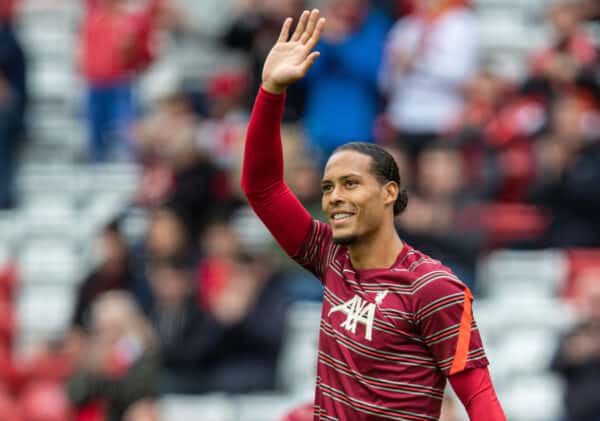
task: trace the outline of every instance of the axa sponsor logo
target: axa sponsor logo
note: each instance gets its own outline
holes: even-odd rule
[[[363,324],[365,328],[365,339],[371,342],[374,321],[375,317],[376,305],[380,305],[389,291],[378,292],[375,298],[376,303],[370,303],[362,299],[360,296],[356,295],[349,300],[339,305],[333,307],[328,311],[328,316],[336,312],[341,312],[345,314],[347,318],[339,325],[341,327],[354,334],[355,334],[358,324]]]

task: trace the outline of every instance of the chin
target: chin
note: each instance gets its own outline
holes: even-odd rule
[[[358,237],[355,235],[350,235],[352,234],[348,235],[342,235],[336,236],[334,235],[332,239],[335,244],[347,246],[355,243]]]

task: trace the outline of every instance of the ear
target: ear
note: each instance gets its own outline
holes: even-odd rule
[[[384,205],[393,207],[398,197],[400,191],[399,186],[396,182],[392,181],[388,181],[383,187],[383,191]]]

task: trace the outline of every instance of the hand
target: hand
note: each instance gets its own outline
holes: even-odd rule
[[[236,324],[246,318],[253,306],[258,296],[260,286],[254,274],[250,273],[244,273],[238,272],[230,278],[228,286],[216,296],[211,306],[211,313],[215,319],[224,325],[229,326]]]
[[[269,92],[277,94],[283,93],[289,85],[304,77],[318,56],[319,52],[311,52],[319,40],[325,21],[324,17],[319,19],[319,11],[315,8],[312,12],[304,11],[299,20],[293,35],[289,38],[290,29],[292,22],[292,18],[287,18],[284,23],[278,40],[266,58],[263,69],[262,82],[263,89]]]
[[[544,65],[543,70],[548,78],[558,83],[563,83],[568,84],[573,83],[579,70],[577,63],[567,54],[563,53],[559,53],[552,56]]]

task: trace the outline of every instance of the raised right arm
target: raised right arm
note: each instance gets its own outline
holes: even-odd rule
[[[244,155],[241,185],[251,206],[289,256],[295,256],[299,251],[312,223],[312,218],[285,184],[283,177],[283,157],[280,133],[281,120],[284,107],[286,87],[304,76],[319,54],[311,51],[317,42],[325,21],[319,18],[319,10],[314,10],[310,13],[306,10],[300,18],[294,34],[289,38],[291,19],[285,19],[279,39],[266,59],[263,71],[263,84],[257,96],[248,127]]]
[[[312,218],[285,184],[283,177],[283,159],[280,132],[280,123],[284,105],[284,94],[277,95],[269,93],[261,88],[256,99],[247,133],[243,162],[242,179],[242,187],[253,209],[288,255],[293,256],[298,252],[312,222]]]

